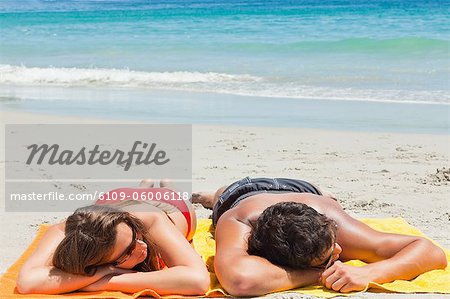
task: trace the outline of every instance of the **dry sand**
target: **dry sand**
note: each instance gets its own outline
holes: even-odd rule
[[[450,211],[449,207],[450,183],[450,137],[446,135],[429,135],[386,133],[351,132],[309,129],[223,126],[204,126],[194,125],[193,130],[193,191],[211,190],[246,176],[292,177],[310,181],[334,193],[348,212],[355,217],[402,217],[445,247],[450,248]],[[1,192],[0,231],[0,273],[4,272],[24,250],[33,238],[40,223],[54,223],[64,218],[68,213],[4,213],[4,192]],[[4,143],[4,124],[17,123],[120,123],[116,121],[13,112],[0,112],[1,130],[1,139]],[[410,299],[411,295],[362,294],[357,297],[372,298],[386,297]],[[3,145],[0,152],[1,180],[3,187],[5,158]],[[201,207],[196,207],[200,217],[209,217],[210,211]],[[444,295],[417,295],[422,298],[440,298]],[[276,298],[289,298],[289,295],[272,295]]]

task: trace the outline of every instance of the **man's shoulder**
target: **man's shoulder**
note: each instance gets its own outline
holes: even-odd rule
[[[238,206],[234,208],[229,210],[222,214],[222,215],[219,220],[218,225],[220,225],[220,223],[228,223],[234,221],[242,222],[246,222],[247,218],[247,211]]]
[[[236,221],[250,226],[250,222],[255,220],[259,217],[266,207],[260,204],[255,204],[255,202],[245,200],[241,203],[235,207],[225,212],[220,218],[221,222],[226,223],[230,221]]]

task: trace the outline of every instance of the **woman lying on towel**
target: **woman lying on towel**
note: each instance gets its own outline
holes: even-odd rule
[[[168,188],[168,182],[161,181],[161,188],[153,188],[153,181],[145,180],[140,183],[140,188],[125,188],[113,190],[106,194],[94,205],[78,209],[63,222],[50,227],[41,240],[36,250],[21,269],[17,282],[17,288],[20,293],[60,294],[75,291],[120,291],[132,293],[145,289],[151,289],[162,295],[170,294],[193,295],[205,294],[209,286],[209,275],[202,260],[189,243],[192,239],[196,226],[195,212],[189,200],[168,200],[168,193],[171,197],[179,194]],[[140,197],[141,193],[147,200],[116,200],[123,197],[130,198]],[[148,200],[153,197],[167,200]]]

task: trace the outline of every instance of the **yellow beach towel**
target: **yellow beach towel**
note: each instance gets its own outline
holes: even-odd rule
[[[128,294],[120,292],[77,292],[61,295],[19,295],[15,289],[15,282],[20,268],[36,247],[40,239],[48,227],[41,224],[38,234],[31,244],[21,257],[7,271],[0,279],[0,298],[101,298],[137,298],[141,296],[152,296],[157,298],[161,298],[157,293],[149,289],[132,294]],[[369,290],[390,292],[409,293],[419,292],[422,293],[428,292],[437,293],[450,293],[450,268],[448,267],[444,270],[436,270],[425,273],[410,281],[402,281],[400,280],[380,285],[375,283],[370,284]],[[213,270],[213,262],[215,250],[215,242],[213,238],[212,231],[211,221],[206,219],[200,219],[194,239],[194,246],[197,251],[203,258],[210,272],[211,280],[211,285],[206,297],[222,297],[227,295],[218,282]],[[363,219],[362,221],[379,231],[399,233],[413,235],[424,236],[420,231],[410,225],[401,218],[389,218],[385,219]],[[326,289],[320,286],[310,286],[289,291],[326,298],[344,295]],[[355,265],[363,265],[362,261],[351,261],[347,263]],[[450,264],[450,251],[444,249],[448,259]],[[164,298],[169,297],[178,297],[176,296],[164,296]]]

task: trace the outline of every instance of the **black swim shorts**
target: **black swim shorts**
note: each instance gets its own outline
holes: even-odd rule
[[[290,192],[303,193],[310,193],[318,195],[322,195],[320,191],[311,184],[305,181],[285,178],[253,178],[247,177],[245,178],[233,183],[224,190],[224,191],[213,208],[213,216],[212,214],[213,225],[216,226],[218,220],[222,214],[238,205],[243,200],[248,197],[262,192],[273,193],[286,193]]]

